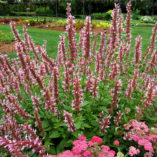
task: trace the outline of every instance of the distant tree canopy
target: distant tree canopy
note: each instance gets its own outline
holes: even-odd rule
[[[53,10],[54,14],[56,15],[56,11],[58,15],[65,15],[66,7],[66,3],[69,2],[71,3],[72,7],[72,14],[76,16],[82,14],[86,15],[90,15],[92,13],[100,12],[105,12],[109,10],[114,8],[114,3],[119,3],[122,12],[126,12],[126,4],[127,4],[129,0],[7,0],[8,4],[6,5],[13,5],[15,4],[19,6],[12,7],[14,6],[6,6],[6,7],[3,11],[5,11],[6,14],[8,14],[13,10],[14,11],[24,12],[28,6],[31,7],[31,11],[35,11],[36,10],[32,10],[40,6],[41,7],[43,12],[45,6],[45,11],[48,7]],[[138,12],[142,15],[150,15],[157,14],[157,0],[131,0],[132,4],[132,11]],[[7,10],[11,9],[10,11],[7,11]],[[4,4],[0,4],[3,5],[4,8]],[[7,7],[8,7],[10,8],[8,9],[7,9]]]

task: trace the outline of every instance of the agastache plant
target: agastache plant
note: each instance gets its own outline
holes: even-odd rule
[[[132,53],[131,42],[131,1],[127,6],[127,16],[124,24],[118,3],[112,13],[112,19],[109,34],[104,31],[99,35],[95,34],[94,39],[91,24],[91,16],[87,17],[83,28],[80,33],[80,38],[78,42],[75,37],[76,33],[74,25],[74,18],[71,14],[70,4],[68,4],[67,11],[67,23],[65,34],[60,34],[60,40],[58,44],[58,53],[56,59],[50,58],[46,50],[46,41],[41,45],[36,45],[32,38],[27,32],[26,26],[24,29],[23,39],[17,31],[13,22],[10,25],[16,41],[15,45],[17,56],[12,59],[5,54],[0,54],[0,148],[0,153],[7,153],[8,156],[18,157],[33,156],[48,157],[65,155],[67,157],[72,157],[69,155],[76,155],[82,157],[106,156],[114,157],[124,153],[115,151],[120,150],[126,152],[131,156],[135,155],[144,156],[150,155],[151,156],[156,155],[156,116],[157,108],[156,104],[157,100],[157,86],[156,81],[157,75],[156,71],[157,51],[155,43],[156,38],[157,24],[153,30],[151,41],[145,53],[141,48],[142,42],[141,36],[137,36],[135,40],[134,50]],[[123,142],[122,136],[126,140]],[[91,141],[85,140],[93,138]],[[104,141],[103,146],[101,137]]]

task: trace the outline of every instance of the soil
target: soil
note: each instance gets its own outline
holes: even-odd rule
[[[65,27],[49,27],[37,25],[35,26],[30,26],[31,28],[35,28],[42,29],[51,30],[63,32],[65,31]],[[99,27],[95,28],[92,30],[95,34],[99,34],[104,31],[104,28],[102,27]],[[107,32],[109,35],[110,31],[109,28],[107,28]],[[81,30],[76,30],[77,33],[81,32],[79,31]]]
[[[6,54],[16,52],[15,47],[15,41],[13,42],[9,43],[11,44],[0,43],[0,53],[4,54],[8,53]]]

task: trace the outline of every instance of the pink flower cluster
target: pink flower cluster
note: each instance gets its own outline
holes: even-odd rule
[[[103,141],[100,137],[96,136],[92,137],[91,141],[87,141],[86,137],[82,136],[80,136],[77,140],[73,142],[74,146],[72,149],[72,151],[68,150],[62,153],[63,154],[59,154],[56,156],[52,156],[55,157],[94,157],[95,155],[99,157],[114,157],[115,155],[115,151],[111,150],[110,149],[109,147],[105,145],[99,146]],[[48,157],[53,157],[51,156],[45,156]]]
[[[136,147],[131,146],[130,148],[129,146],[129,155],[132,156],[136,155],[140,153],[140,150],[135,148]]]
[[[150,132],[150,130],[147,125],[143,122],[139,122],[135,120],[131,120],[130,123],[131,124],[125,125],[125,129],[130,131],[126,133],[124,137],[124,139],[127,139],[135,141],[140,147],[143,146],[145,151],[149,151],[153,156],[154,150],[154,149],[157,145],[157,134],[155,131],[154,133]],[[138,154],[139,152],[140,151],[136,150],[138,152],[134,153],[132,153],[136,151],[135,150],[133,147],[130,147],[129,152],[131,154]],[[154,148],[152,147],[155,146]]]

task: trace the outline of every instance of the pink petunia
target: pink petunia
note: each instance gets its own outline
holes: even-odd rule
[[[132,156],[136,155],[140,153],[140,150],[135,148],[136,147],[131,146],[130,148],[129,146],[129,155]]]

